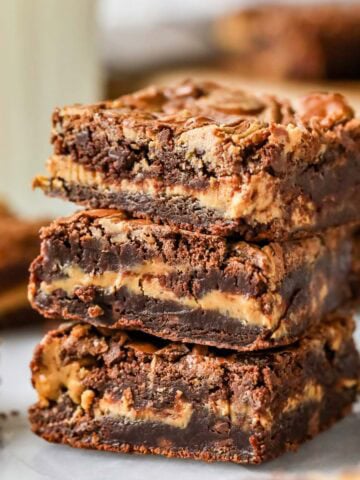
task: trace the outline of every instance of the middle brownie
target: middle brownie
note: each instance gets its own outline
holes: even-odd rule
[[[141,330],[170,340],[196,343],[240,350],[253,350],[288,344],[299,338],[310,325],[319,321],[323,315],[350,299],[351,239],[345,229],[333,229],[311,238],[280,243],[270,243],[260,246],[204,234],[194,233],[171,227],[153,224],[146,220],[130,220],[116,210],[94,210],[79,213],[71,217],[55,221],[51,226],[43,229],[41,255],[32,263],[29,295],[33,306],[47,317],[85,321],[98,326]]]

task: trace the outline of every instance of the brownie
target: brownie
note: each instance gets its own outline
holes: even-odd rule
[[[350,274],[352,266],[352,238],[346,228],[331,229],[315,236],[281,243],[271,242],[261,246],[218,236],[185,231],[171,226],[154,224],[147,220],[129,219],[119,211],[93,210],[78,213],[70,217],[55,221],[41,232],[42,243],[40,256],[32,263],[29,293],[32,305],[46,317],[89,322],[98,326],[141,330],[151,334],[175,341],[189,342],[239,350],[252,350],[273,347],[293,342],[301,336],[309,326],[318,322],[322,316],[346,302],[351,296]]]
[[[37,177],[33,183],[51,196],[60,197],[91,208],[113,208],[125,210],[135,216],[149,218],[156,222],[179,226],[185,229],[221,235],[236,234],[247,240],[283,240],[291,237],[309,235],[325,228],[360,220],[360,123],[341,94],[313,93],[291,104],[268,95],[255,95],[213,83],[188,81],[172,87],[151,87],[115,100],[91,105],[77,105],[58,109],[54,112],[52,135],[53,153],[48,162],[49,177]]]
[[[351,285],[353,298],[356,305],[360,306],[360,229],[357,229],[354,234],[353,241],[352,265],[351,278]]]
[[[222,54],[220,62],[228,66],[232,71],[237,70],[247,74],[263,75],[280,78],[313,79],[360,79],[360,5],[339,5],[264,5],[242,10],[217,19],[214,24],[214,43]]]
[[[39,252],[40,248],[40,242],[38,236],[39,231],[44,222],[40,221],[28,220],[22,219],[17,217],[0,203],[0,328],[16,326],[31,322],[35,320],[39,320],[40,316],[35,312],[31,310],[27,297],[28,270],[30,263]]]
[[[31,365],[33,384],[38,394],[38,402],[29,410],[32,431],[49,441],[79,447],[130,453],[154,454],[211,461],[230,461],[238,463],[259,463],[275,457],[288,450],[294,450],[303,442],[319,433],[350,411],[359,383],[360,362],[352,337],[353,325],[352,319],[341,313],[330,317],[322,324],[311,330],[296,344],[269,352],[245,354],[188,344],[169,343],[150,336],[116,330],[101,329],[85,324],[67,325],[48,334],[36,349]]]
[[[14,215],[14,214],[11,210],[8,204],[0,197],[0,219],[2,219],[6,217],[13,217]]]

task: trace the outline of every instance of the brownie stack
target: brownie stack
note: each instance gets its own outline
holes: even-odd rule
[[[359,357],[352,338],[354,322],[344,307],[351,301],[358,273],[353,233],[360,216],[360,122],[340,94],[313,94],[299,100],[296,105],[268,96],[254,96],[229,87],[189,81],[174,87],[161,89],[152,87],[110,102],[59,109],[54,112],[52,138],[54,153],[48,161],[49,177],[38,177],[34,182],[48,194],[84,205],[86,209],[68,218],[59,219],[42,231],[41,255],[32,263],[29,293],[32,305],[46,317],[71,321],[48,334],[36,349],[32,363],[32,379],[40,400],[29,410],[33,431],[47,440],[79,447],[256,464],[293,449],[350,412],[359,384]]]

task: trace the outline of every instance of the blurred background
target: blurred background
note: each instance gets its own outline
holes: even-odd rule
[[[60,201],[44,198],[42,194],[31,190],[31,180],[36,174],[45,172],[45,161],[50,152],[50,116],[55,106],[78,102],[92,102],[106,98],[112,98],[152,83],[171,83],[190,76],[238,83],[241,87],[292,97],[310,90],[338,90],[346,94],[355,105],[360,105],[360,2],[318,2],[298,1],[277,3],[233,0],[37,0],[0,0],[1,75],[0,80],[0,197],[6,199],[18,213],[29,216],[66,214],[75,208]]]

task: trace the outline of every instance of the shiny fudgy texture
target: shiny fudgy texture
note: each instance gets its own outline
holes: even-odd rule
[[[53,136],[54,154],[48,161],[49,178],[39,177],[34,183],[50,195],[63,197],[90,207],[124,209],[139,217],[149,217],[157,222],[163,222],[184,228],[224,235],[236,233],[247,239],[282,239],[312,233],[328,227],[359,220],[360,190],[360,124],[342,96],[338,94],[313,94],[303,98],[293,105],[270,96],[258,96],[208,82],[189,82],[170,88],[149,88],[113,101],[94,105],[68,107],[55,111],[53,119]]]
[[[307,439],[311,438],[347,413],[355,399],[359,380],[359,358],[352,339],[353,322],[344,315],[335,315],[325,321],[323,325],[311,330],[303,339],[293,346],[257,355],[243,355],[232,352],[191,345],[168,343],[152,337],[96,328],[81,324],[63,327],[48,334],[37,348],[31,365],[33,382],[40,399],[30,410],[30,419],[33,431],[49,441],[68,444],[75,447],[100,449],[108,451],[162,454],[170,457],[191,458],[209,461],[230,461],[238,463],[259,463],[275,457],[288,450],[294,450]]]
[[[191,342],[241,350],[261,349],[294,342],[310,326],[320,321],[323,316],[350,299],[351,237],[346,229],[333,229],[313,238],[259,246],[203,234],[196,234],[171,227],[156,225],[144,220],[129,220],[118,211],[94,210],[80,213],[68,218],[58,220],[42,232],[41,254],[32,264],[29,292],[33,306],[47,317],[85,321],[100,326],[136,329],[176,341]]]

